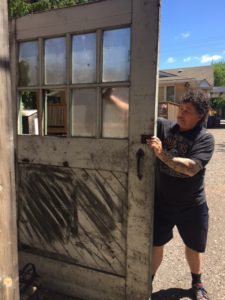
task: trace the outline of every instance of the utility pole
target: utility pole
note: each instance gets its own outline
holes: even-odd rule
[[[11,89],[10,74],[9,51],[8,15],[7,6],[7,0],[1,0],[0,3],[0,300],[19,300],[18,263],[17,236],[15,182],[14,150],[13,129],[12,112]]]

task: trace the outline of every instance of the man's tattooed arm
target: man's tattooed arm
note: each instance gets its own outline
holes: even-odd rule
[[[169,154],[164,151],[163,150],[160,154],[156,155],[160,160],[170,168],[179,173],[181,173],[191,177],[192,176],[193,176],[199,172],[201,168],[194,160],[187,158],[177,157],[173,157]]]
[[[165,164],[170,168],[175,171],[179,173],[181,173],[191,177],[192,176],[193,176],[199,172],[201,168],[194,160],[188,158],[176,157],[173,156],[165,151],[164,150],[161,143],[160,139],[155,136],[154,136],[146,143],[148,143],[150,147],[154,152],[157,157]]]

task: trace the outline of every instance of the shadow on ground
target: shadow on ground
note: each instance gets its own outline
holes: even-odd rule
[[[157,292],[153,293],[152,294],[151,300],[173,300],[188,299],[193,299],[192,292],[192,290],[190,289],[186,290],[186,289],[175,288],[171,288],[166,290],[161,290]]]

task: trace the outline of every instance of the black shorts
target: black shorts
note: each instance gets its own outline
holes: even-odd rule
[[[166,212],[155,208],[154,223],[154,229],[153,246],[162,246],[168,242],[173,238],[173,227],[176,226],[183,241],[186,246],[195,251],[200,252],[205,252],[208,230],[208,222],[209,218],[208,211],[208,207],[206,203],[202,204],[178,213],[172,212]]]

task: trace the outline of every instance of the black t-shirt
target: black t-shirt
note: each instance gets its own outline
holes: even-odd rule
[[[206,201],[205,196],[204,185],[205,167],[211,158],[214,150],[214,138],[206,129],[199,125],[190,131],[182,132],[179,131],[179,125],[165,119],[158,119],[158,133],[157,135],[162,142],[163,150],[175,157],[182,157],[191,159],[198,163],[201,169],[197,174],[191,177],[174,171],[157,158],[156,163],[156,199],[155,206],[163,210],[170,211],[179,211],[184,210],[193,206],[199,205]]]

